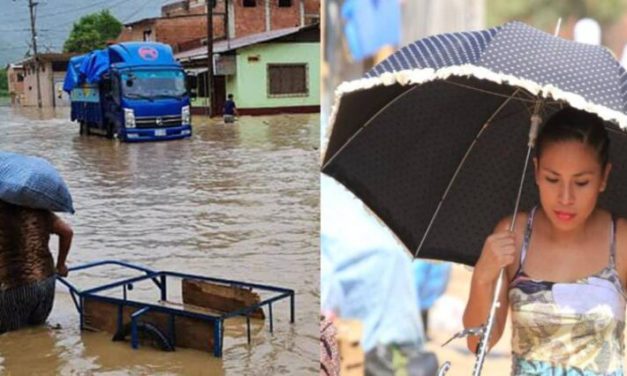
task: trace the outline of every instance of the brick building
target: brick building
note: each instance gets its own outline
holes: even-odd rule
[[[40,67],[39,65],[42,107],[56,107],[69,105],[69,99],[66,93],[62,89],[68,62],[70,58],[74,54],[52,53],[39,54]],[[33,58],[29,58],[20,63],[23,67],[24,76],[23,85],[24,94],[23,99],[20,104],[24,106],[37,106],[37,85],[35,63]]]
[[[181,44],[193,40],[206,40],[207,36],[207,27],[206,14],[193,14],[189,15],[178,15],[167,17],[163,17],[143,19],[126,25],[121,33],[115,42],[138,41],[155,41],[168,44],[176,51],[181,50]],[[224,22],[220,22],[221,15],[214,15],[214,23],[213,28],[214,34],[214,39],[223,39],[226,37],[224,27]]]
[[[212,0],[213,40],[232,39],[265,32],[293,27],[301,27],[319,22],[320,0]],[[181,0],[165,5],[161,9],[161,17],[144,19],[127,24],[116,41],[146,40],[162,42],[171,45],[175,52],[195,48],[206,44],[207,37],[206,6],[206,0]]]

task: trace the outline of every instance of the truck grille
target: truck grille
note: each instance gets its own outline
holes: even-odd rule
[[[158,116],[138,117],[137,116],[135,120],[137,128],[159,128],[177,126],[181,126],[181,115],[165,115],[163,116]]]

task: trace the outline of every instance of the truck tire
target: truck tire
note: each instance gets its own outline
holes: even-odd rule
[[[84,135],[86,132],[86,126],[85,122],[81,121],[79,123],[79,133],[80,135]]]
[[[107,121],[105,125],[106,133],[106,138],[111,139],[113,138],[114,132],[114,126],[112,122],[108,121]]]

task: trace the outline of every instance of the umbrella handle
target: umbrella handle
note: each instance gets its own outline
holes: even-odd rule
[[[505,269],[503,268],[500,272],[498,277],[490,310],[487,323],[485,326],[485,330],[479,344],[479,348],[477,354],[477,359],[473,369],[473,376],[480,376],[482,368],[488,350],[490,338],[496,316],[496,311],[500,306],[499,297],[503,282],[503,278],[505,274]]]
[[[501,268],[495,288],[491,307],[486,325],[484,334],[479,343],[476,362],[473,369],[472,376],[480,376],[483,364],[488,350],[490,337],[496,317],[496,311],[500,306],[499,298],[505,274],[505,268]],[[524,167],[522,172],[513,214],[510,226],[510,231],[514,231],[523,189],[526,171],[528,167],[532,149],[540,123],[541,123],[540,110],[542,106],[542,101],[538,100],[534,107],[534,111],[531,117],[531,124],[529,138],[529,142]]]

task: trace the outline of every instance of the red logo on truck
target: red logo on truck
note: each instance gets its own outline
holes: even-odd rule
[[[141,47],[138,52],[139,52],[140,57],[145,60],[156,60],[158,56],[158,51],[155,49],[151,47]]]

